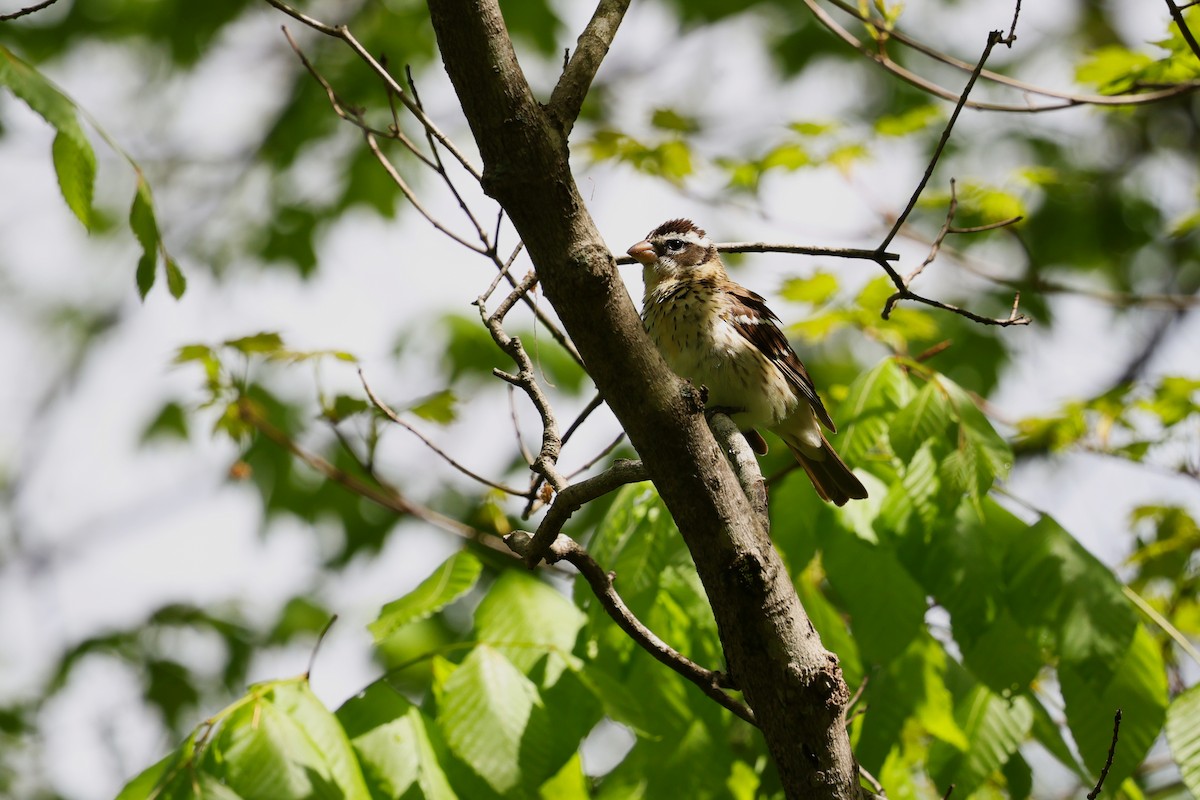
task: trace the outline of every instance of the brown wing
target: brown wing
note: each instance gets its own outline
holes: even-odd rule
[[[727,291],[730,298],[729,320],[740,333],[768,356],[783,373],[788,381],[811,405],[820,421],[832,432],[836,432],[836,427],[824,406],[807,371],[778,326],[779,319],[767,306],[763,297],[739,285],[731,284]]]

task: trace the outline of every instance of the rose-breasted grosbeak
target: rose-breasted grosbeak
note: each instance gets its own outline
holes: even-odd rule
[[[642,265],[645,290],[642,315],[647,331],[674,372],[698,386],[706,386],[708,407],[727,411],[744,432],[763,427],[780,436],[794,454],[822,498],[841,506],[851,499],[867,498],[867,491],[826,440],[820,425],[837,432],[806,370],[777,325],[779,321],[761,296],[730,280],[714,245],[703,230],[684,218],[665,222],[626,252]],[[765,445],[755,431],[748,439],[765,453]]]

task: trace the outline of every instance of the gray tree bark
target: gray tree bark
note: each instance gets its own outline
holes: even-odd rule
[[[496,0],[427,0],[440,51],[483,159],[483,189],[504,207],[536,267],[543,289],[586,363],[590,375],[641,456],[690,551],[713,608],[731,678],[754,711],[789,798],[808,800],[856,800],[863,795],[842,717],[849,696],[836,657],[823,648],[796,595],[789,576],[705,420],[693,389],[675,378],[645,334],[637,312],[616,271],[616,265],[585,206],[570,170],[567,136],[585,92],[608,44],[603,38],[579,42],[593,51],[571,62],[583,65],[564,78],[550,105],[542,106],[534,97],[520,67]],[[609,29],[608,42],[628,3],[602,0],[596,14]]]

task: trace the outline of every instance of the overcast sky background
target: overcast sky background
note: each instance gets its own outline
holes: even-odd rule
[[[197,425],[187,445],[138,446],[138,435],[166,399],[200,399],[200,371],[169,364],[178,346],[277,329],[294,348],[338,348],[358,354],[371,384],[386,398],[413,398],[445,387],[434,371],[440,340],[419,333],[448,308],[464,312],[492,278],[487,264],[433,234],[418,216],[404,211],[395,222],[354,211],[320,240],[318,276],[305,284],[286,271],[235,263],[236,279],[220,282],[185,253],[198,240],[222,236],[237,205],[196,204],[197,189],[232,182],[230,165],[266,122],[294,58],[279,33],[282,16],[266,7],[234,26],[196,74],[147,94],[143,59],[96,44],[44,69],[155,175],[157,158],[193,164],[154,186],[161,224],[188,274],[190,288],[180,303],[158,287],[140,304],[132,282],[137,253],[132,237],[90,238],[63,204],[49,160],[51,129],[9,95],[0,93],[0,330],[0,467],[15,486],[0,523],[0,698],[36,696],[62,648],[101,631],[134,625],[164,601],[210,604],[238,598],[265,621],[319,570],[328,542],[290,521],[274,522],[262,536],[260,502],[254,488],[225,481],[237,449]],[[649,109],[666,105],[692,111],[712,123],[709,142],[766,142],[793,119],[839,119],[858,102],[856,71],[822,65],[780,86],[759,41],[759,24],[743,21],[684,36],[676,34],[669,14],[653,3],[634,3],[604,69],[626,69],[621,102],[629,129],[644,125]],[[874,208],[902,208],[925,163],[902,141],[845,176],[831,168],[802,171],[766,184],[763,216],[747,208],[714,207],[619,167],[576,161],[579,185],[613,251],[621,252],[664,218],[690,215],[719,240],[761,240],[868,247],[880,238]],[[112,797],[126,779],[168,748],[133,676],[110,659],[91,659],[45,711],[46,765],[62,795],[83,800]],[[1017,354],[993,401],[1006,419],[1054,411],[1062,401],[1106,387],[1149,330],[1157,311],[1117,315],[1089,299],[1056,297],[1058,326],[1012,329],[1004,335]],[[1129,550],[1128,511],[1142,503],[1181,503],[1200,515],[1195,483],[1080,454],[1021,466],[1007,484],[1014,495],[1052,514],[1101,558],[1115,566]],[[460,544],[447,535],[407,521],[380,556],[356,562],[329,582],[324,600],[341,615],[317,661],[313,689],[332,708],[378,676],[365,627],[382,604],[404,593]],[[966,113],[958,135],[998,137],[990,161],[948,165],[934,177],[1004,175],[1023,155],[1003,148],[1002,125],[1043,125],[1096,148],[1094,111],[1080,110],[1013,121]],[[465,401],[459,423],[435,433],[443,447],[486,473],[509,458],[508,410],[486,395]],[[905,26],[973,61],[991,28],[1008,26],[1008,2],[960,3],[953,19],[923,15],[920,3],[910,3]],[[1070,87],[1071,66],[1043,43],[1073,22],[1071,3],[1027,3],[1016,49],[996,61],[1020,60],[1045,83]],[[120,320],[94,346],[79,374],[67,379],[70,342],[37,322],[41,310],[63,303],[115,311]],[[764,255],[747,258],[737,278],[770,298],[785,277],[822,266],[851,287],[877,275],[874,264]],[[416,499],[455,476],[399,431],[391,431],[386,467]],[[1195,374],[1200,315],[1194,314],[1157,353],[1147,375]],[[441,68],[419,77],[429,114],[463,143],[470,141]],[[99,199],[122,214],[133,186],[130,171],[95,139],[100,162]],[[1121,2],[1131,44],[1160,37],[1167,16],[1159,3]],[[303,672],[307,647],[272,652],[253,663],[253,680]],[[577,464],[614,435],[616,422],[601,416],[587,425],[566,459]],[[938,261],[921,280],[927,295],[948,295],[969,279]],[[330,389],[356,389],[354,368],[328,365],[321,378]],[[588,16],[588,3],[557,2],[573,38]],[[311,189],[335,178],[312,157],[298,181]],[[312,397],[312,374],[301,367],[286,379],[296,397]],[[206,640],[182,636],[177,650],[213,660]],[[453,203],[431,191],[426,199],[435,212],[453,219]],[[553,70],[526,64],[536,85],[549,86]],[[399,362],[392,352],[399,331],[413,333]],[[868,363],[884,354],[879,345],[855,344]],[[259,188],[249,179],[233,198],[252,198]],[[640,298],[640,274],[626,273],[632,295]],[[900,242],[905,259],[920,258],[921,248]],[[775,303],[786,323],[801,309]]]

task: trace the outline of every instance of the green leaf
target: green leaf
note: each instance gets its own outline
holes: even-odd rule
[[[895,115],[886,115],[879,118],[874,123],[875,131],[879,134],[885,136],[903,136],[918,132],[926,128],[933,122],[942,116],[941,109],[937,106],[930,104],[915,107]]]
[[[337,719],[313,695],[306,682],[291,679],[251,689],[251,697],[228,716],[204,753],[202,765],[204,771],[218,778],[245,800],[298,800],[310,798],[328,798],[332,800],[369,800],[369,794],[352,747]]]
[[[160,410],[158,414],[146,427],[140,437],[143,443],[158,439],[171,439],[186,440],[189,434],[188,419],[183,407],[174,402],[167,402]]]
[[[245,354],[260,353],[270,354],[281,350],[284,345],[281,335],[276,332],[261,332],[253,335],[223,341],[223,346],[231,348]]]
[[[0,84],[7,87],[60,133],[77,140],[76,144],[81,147],[87,142],[77,119],[75,104],[37,70],[4,46],[0,44]]]
[[[405,625],[428,617],[450,604],[475,586],[482,570],[482,565],[477,556],[465,549],[451,556],[413,590],[404,596],[385,605],[377,618],[368,627],[377,643],[387,638]]]
[[[1190,688],[1175,698],[1167,710],[1165,729],[1167,740],[1176,763],[1179,767],[1183,782],[1194,795],[1200,796],[1200,684]]]
[[[896,413],[889,427],[889,440],[896,455],[903,461],[911,460],[920,446],[928,440],[934,440],[934,446],[943,451],[948,441],[948,431],[951,423],[949,399],[945,390],[938,381],[928,381],[911,401]]]
[[[168,289],[173,298],[177,300],[181,298],[186,291],[187,282],[186,277],[175,260],[167,255],[165,262]]]
[[[548,584],[528,574],[510,569],[502,573],[481,602],[475,614],[475,632],[478,640],[498,649],[516,666],[527,673],[549,652],[557,655],[549,682],[553,684],[565,658],[571,653],[578,633],[585,621],[585,615],[565,596]]]
[[[433,394],[418,401],[407,409],[423,419],[440,424],[449,424],[457,418],[457,397],[451,390],[447,389]]]
[[[923,628],[926,605],[924,592],[897,560],[894,551],[870,543],[843,531],[836,530],[822,535],[823,562],[829,582],[837,592],[840,606],[849,612],[853,632],[865,664],[884,664],[903,651]]]
[[[1073,666],[1076,675],[1091,682],[1095,690],[1103,691],[1127,652],[1138,626],[1137,616],[1114,575],[1051,518],[1044,517],[1035,524],[1016,534],[1009,543],[1004,568],[1008,606],[1019,625],[1046,630],[1053,638],[1064,667]]]
[[[93,225],[94,210],[92,206],[96,168],[96,158],[90,144],[84,137],[73,135],[60,131],[53,140],[52,151],[53,161],[61,192],[68,206],[83,225],[90,230]]]
[[[982,685],[976,684],[956,706],[955,717],[964,731],[968,746],[965,750],[955,751],[947,745],[935,745],[930,752],[930,772],[936,785],[955,784],[957,790],[968,796],[1007,762],[1027,736],[1033,722],[1033,711],[1029,701],[1020,696],[1005,700]]]
[[[434,740],[436,733],[432,721],[406,698],[384,681],[376,681],[358,695],[346,701],[336,714],[349,739],[361,766],[366,783],[374,797],[401,798],[412,789],[418,796],[427,800],[458,800],[440,762]]]
[[[149,187],[145,180],[139,175],[129,219],[130,226],[142,248],[143,252],[139,260],[136,275],[136,280],[141,298],[145,298],[155,282],[158,252],[159,234]]]
[[[1088,770],[1095,776],[1104,765],[1111,740],[1114,714],[1119,708],[1122,712],[1119,742],[1109,775],[1109,786],[1117,786],[1134,772],[1162,730],[1167,708],[1167,678],[1159,649],[1151,636],[1139,624],[1130,644],[1123,652],[1110,670],[1097,671],[1092,661],[1077,665],[1065,663],[1058,670],[1068,725]]]
[[[810,276],[803,278],[791,278],[786,281],[780,291],[781,296],[787,301],[807,303],[814,306],[818,306],[827,302],[838,291],[838,280],[834,274],[821,270],[817,270]]]
[[[529,729],[535,710],[543,707],[536,687],[522,672],[497,651],[483,644],[472,650],[460,666],[447,678],[438,707],[437,720],[451,749],[499,794],[516,793],[531,777],[524,774],[522,761],[523,741],[539,738],[538,731]]]
[[[674,109],[666,108],[660,108],[653,111],[650,124],[657,129],[687,134],[699,132],[701,126],[695,117],[684,115]]]
[[[853,464],[861,464],[868,460],[868,454],[874,453],[876,458],[891,455],[886,451],[881,452],[881,444],[886,441],[890,421],[895,412],[909,403],[914,394],[910,379],[896,360],[888,358],[860,377],[850,386],[846,400],[842,403],[838,418],[844,420],[839,441],[839,451],[846,461]]]
[[[808,153],[802,146],[792,143],[777,146],[768,152],[761,160],[761,167],[763,171],[777,168],[792,171],[811,164],[812,160]]]

